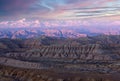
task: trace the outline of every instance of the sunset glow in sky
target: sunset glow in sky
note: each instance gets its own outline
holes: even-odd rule
[[[84,24],[88,25],[91,23],[101,24],[112,23],[112,25],[120,25],[120,0],[0,0],[0,27],[4,27],[9,26],[11,27],[16,26],[22,27],[23,26],[27,27],[28,26],[40,26],[40,22],[44,22],[44,24],[50,24],[49,21],[55,21],[55,23],[61,23],[64,21],[69,26],[70,23],[72,23],[72,25],[80,24]]]

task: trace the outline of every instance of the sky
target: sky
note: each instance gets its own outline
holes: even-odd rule
[[[89,25],[92,23],[93,25],[93,23],[97,25],[101,24],[106,25],[120,25],[120,0],[0,0],[0,27],[17,27],[15,26],[22,27],[30,27],[28,26],[36,27],[41,26],[41,23],[45,24],[47,26],[58,26],[64,23],[66,24],[64,26],[75,26],[79,24]]]

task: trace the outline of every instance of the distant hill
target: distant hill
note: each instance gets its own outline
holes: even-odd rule
[[[69,26],[65,27],[61,26],[56,26],[58,27],[54,26],[46,27],[47,26],[37,27],[31,27],[23,28],[25,27],[18,28],[16,27],[12,28],[10,27],[6,28],[8,27],[4,28],[0,28],[0,38],[6,38],[17,39],[21,38],[22,39],[31,38],[35,38],[43,35],[51,37],[57,37],[72,38],[86,37],[89,36],[97,36],[102,34],[103,35],[119,35],[120,33],[120,27],[118,26],[113,26],[115,27],[109,26],[92,26],[92,27],[81,25],[79,26]]]
[[[6,38],[17,39],[22,38],[20,39],[33,38],[39,37],[45,35],[43,36],[56,37],[73,38],[85,37],[90,36],[97,36],[102,34],[107,35],[118,35],[119,33],[120,32],[118,26],[117,28],[115,27],[111,28],[110,26],[110,28],[106,27],[99,27],[101,28],[97,27],[41,27],[35,28],[32,27],[28,28],[0,28],[0,38]]]

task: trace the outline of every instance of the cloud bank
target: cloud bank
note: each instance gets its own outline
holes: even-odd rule
[[[0,0],[0,14],[1,20],[8,19],[6,18],[11,18],[11,20],[17,18],[27,18],[34,19],[36,18],[40,20],[45,19],[87,19],[103,17],[104,18],[109,16],[116,17],[120,16],[120,0],[96,0],[98,1],[92,0]]]

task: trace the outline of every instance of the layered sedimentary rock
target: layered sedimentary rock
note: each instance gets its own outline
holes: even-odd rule
[[[7,53],[2,57],[0,59],[0,63],[4,65],[16,67],[32,69],[54,69],[56,71],[63,71],[84,72],[90,72],[90,71],[94,72],[109,73],[118,72],[120,70],[119,68],[115,68],[113,67],[118,67],[120,66],[116,63],[118,62],[119,63],[118,57],[119,58],[120,57],[115,54],[110,54],[104,50],[103,49],[101,45],[97,44],[91,44],[89,45],[74,45],[66,46],[68,45],[60,46],[62,45],[56,46],[42,46],[37,49],[27,50],[26,52],[22,53]]]
[[[7,53],[6,56],[15,58],[19,58],[20,57],[26,59],[30,59],[34,58],[32,59],[37,58],[37,59],[40,58],[51,58],[56,59],[54,58],[61,59],[71,59],[86,60],[115,60],[108,54],[103,54],[106,53],[99,44],[92,44],[90,45],[84,45],[80,46],[82,45],[78,45],[74,46],[76,45],[68,46],[67,45],[61,46],[55,46],[57,45],[51,46],[42,46],[37,49],[35,49],[29,50],[23,53]]]

